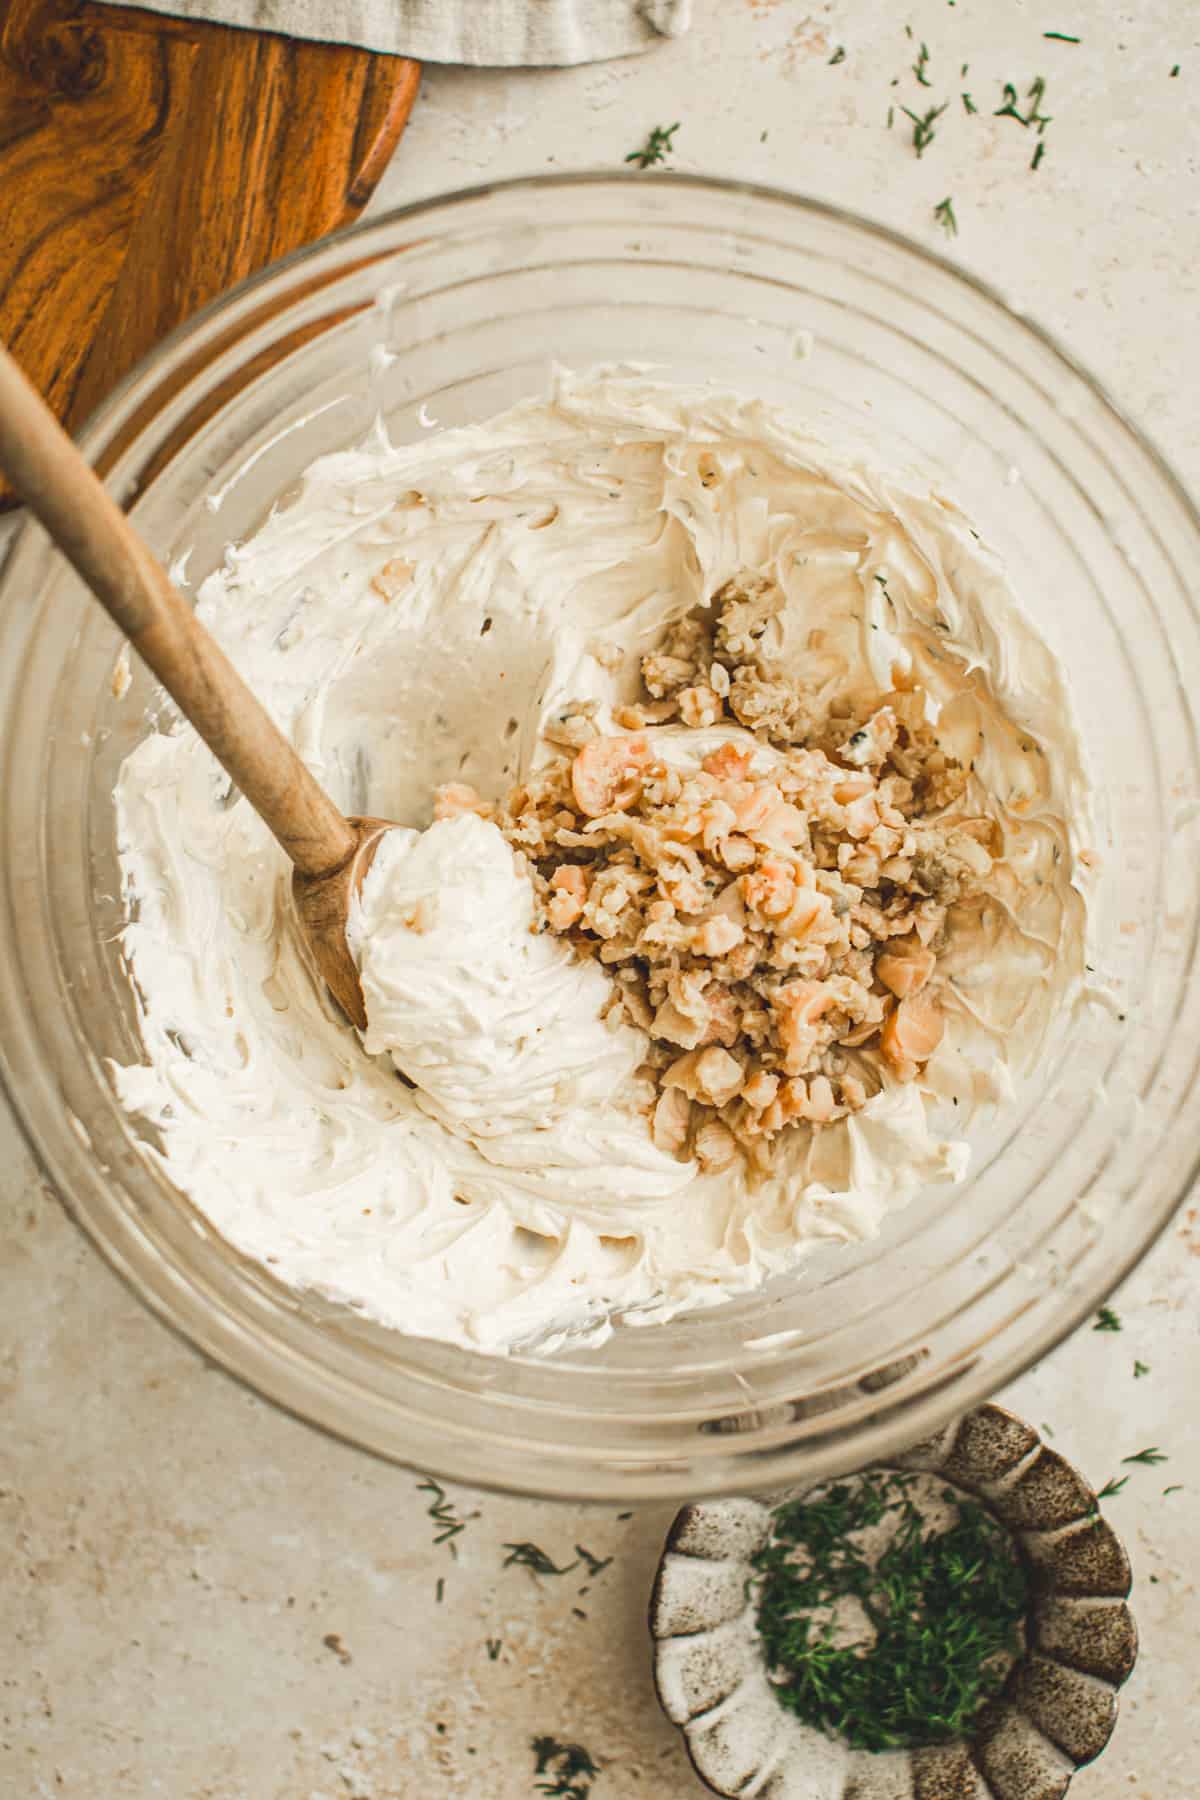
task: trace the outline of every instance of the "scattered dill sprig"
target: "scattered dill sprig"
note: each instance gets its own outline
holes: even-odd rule
[[[1031,170],[1036,171],[1042,161],[1046,148],[1044,140],[1039,139],[1032,156],[1030,163]]]
[[[1123,1328],[1122,1323],[1118,1314],[1111,1307],[1103,1306],[1098,1310],[1092,1329],[1097,1332],[1120,1332]]]
[[[1070,44],[1079,44],[1082,40],[1077,36],[1054,31],[1048,31],[1043,33],[1043,37],[1048,40],[1059,41]]]
[[[624,1511],[617,1514],[617,1521],[626,1521],[634,1517],[633,1511]]]
[[[641,170],[665,162],[666,158],[673,150],[673,137],[680,127],[679,121],[667,127],[655,126],[650,132],[644,145],[630,153],[624,159],[626,163],[635,163]]]
[[[1163,1489],[1164,1497],[1178,1491],[1183,1491],[1183,1484],[1173,1484]]]
[[[1155,1447],[1151,1447],[1135,1454],[1121,1459],[1124,1466],[1129,1464],[1151,1466],[1156,1466],[1169,1460],[1168,1456]]]
[[[1119,1479],[1110,1478],[1097,1493],[1097,1500],[1102,1500],[1119,1494],[1131,1478],[1127,1476]]]
[[[912,142],[916,154],[919,159],[935,136],[934,126],[936,121],[947,109],[947,102],[940,106],[932,108],[920,116],[907,107],[901,107],[902,112],[913,122],[913,135]]]
[[[578,1560],[582,1561],[586,1566],[589,1577],[594,1578],[614,1561],[614,1557],[598,1558],[579,1543],[574,1546]]]
[[[777,1698],[807,1722],[838,1733],[853,1747],[871,1751],[944,1741],[964,1731],[983,1702],[998,1692],[1020,1641],[1018,1627],[1028,1605],[1027,1578],[1007,1535],[977,1503],[944,1489],[956,1515],[952,1523],[938,1530],[911,1498],[912,1477],[876,1472],[828,1487],[818,1499],[788,1503],[775,1514],[770,1542],[757,1554],[758,1622]],[[837,1641],[836,1619],[856,1602],[874,1634],[874,1643]],[[892,1535],[873,1563],[853,1535],[888,1521]]]
[[[926,43],[922,41],[919,46],[917,60],[912,66],[915,77],[919,84],[926,87],[931,87],[932,83],[928,79],[926,72],[930,57],[929,51]]]
[[[508,1553],[502,1567],[519,1566],[527,1568],[535,1575],[562,1576],[578,1566],[577,1562],[560,1567],[556,1565],[546,1552],[535,1544],[529,1542],[505,1543],[503,1547]]]
[[[895,110],[893,105],[889,105],[887,116],[887,127],[889,130],[893,127]]]
[[[426,1512],[437,1528],[433,1540],[435,1545],[449,1542],[452,1555],[457,1555],[457,1549],[452,1540],[465,1529],[465,1525],[472,1518],[478,1517],[478,1513],[473,1513],[464,1518],[458,1516],[455,1503],[446,1494],[440,1483],[429,1476],[418,1483],[418,1491],[434,1496]]]
[[[489,1638],[484,1641],[488,1657],[490,1661],[494,1662],[498,1660],[502,1647],[502,1640],[498,1638]]]
[[[441,1604],[444,1598],[445,1584],[444,1577],[439,1577],[436,1584],[435,1595],[436,1603]]]
[[[999,117],[1012,116],[1024,125],[1025,121],[1019,110],[1018,102],[1019,98],[1017,90],[1013,84],[1005,82],[1003,92],[1003,106],[995,112],[994,116]]]
[[[551,1735],[537,1735],[530,1740],[535,1762],[534,1775],[548,1778],[534,1783],[537,1792],[567,1800],[587,1800],[592,1780],[601,1772],[589,1753],[580,1744],[560,1742]]]
[[[1170,77],[1174,78],[1179,77],[1181,65],[1177,63],[1170,69]]]
[[[969,115],[977,114],[978,109],[971,95],[966,92],[962,92],[961,98],[965,112]]]
[[[846,51],[844,46],[839,45],[835,50],[828,60],[830,66],[838,65],[846,60]]]
[[[1150,1365],[1136,1359],[1133,1366],[1133,1373],[1135,1379],[1143,1377],[1147,1375],[1151,1372]]]
[[[1035,124],[1040,135],[1053,119],[1039,110],[1045,94],[1046,84],[1044,77],[1036,76],[1030,86],[1027,95],[1028,112],[1022,113],[1020,109],[1018,89],[1008,81],[1003,86],[1002,106],[994,112],[994,117],[1012,117],[1025,128]]]
[[[948,236],[956,236],[958,232],[958,226],[951,197],[946,197],[934,207],[934,219],[940,224]]]

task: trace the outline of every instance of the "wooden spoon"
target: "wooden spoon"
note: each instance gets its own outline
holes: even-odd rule
[[[340,1006],[359,1029],[366,1028],[366,1013],[359,975],[345,938],[350,903],[390,822],[342,815],[204,627],[6,350],[0,344],[0,464],[18,493],[267,825],[293,864],[293,899],[318,969]]]

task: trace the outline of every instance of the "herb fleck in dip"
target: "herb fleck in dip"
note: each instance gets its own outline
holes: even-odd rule
[[[873,1471],[779,1508],[769,1543],[757,1554],[759,1627],[770,1676],[779,1700],[808,1723],[841,1736],[850,1746],[874,1751],[936,1743],[968,1732],[980,1705],[998,1692],[1023,1643],[1022,1624],[1028,1604],[1028,1579],[1009,1535],[983,1508],[935,1477]]]

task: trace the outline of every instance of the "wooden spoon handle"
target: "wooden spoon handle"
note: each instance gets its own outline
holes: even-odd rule
[[[6,350],[0,344],[0,463],[12,484],[273,833],[298,870],[315,878],[335,872],[356,849],[356,834],[202,625]]]

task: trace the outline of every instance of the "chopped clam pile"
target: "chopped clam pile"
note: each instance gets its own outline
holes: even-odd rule
[[[954,910],[977,902],[999,847],[994,822],[967,812],[968,771],[941,751],[922,690],[895,688],[860,719],[783,676],[762,647],[783,596],[763,577],[747,573],[726,584],[707,611],[679,621],[641,665],[645,698],[613,714],[614,726],[602,731],[593,701],[567,708],[547,729],[557,757],[495,808],[461,785],[440,790],[438,816],[470,808],[494,819],[529,862],[543,925],[599,961],[614,977],[610,1017],[640,1026],[651,1038],[644,1072],[654,1140],[660,1147],[719,1170],[742,1155],[751,1167],[766,1168],[777,1135],[794,1127],[819,1128],[862,1108],[887,1080],[914,1081],[942,1039],[937,958],[954,927]]]

